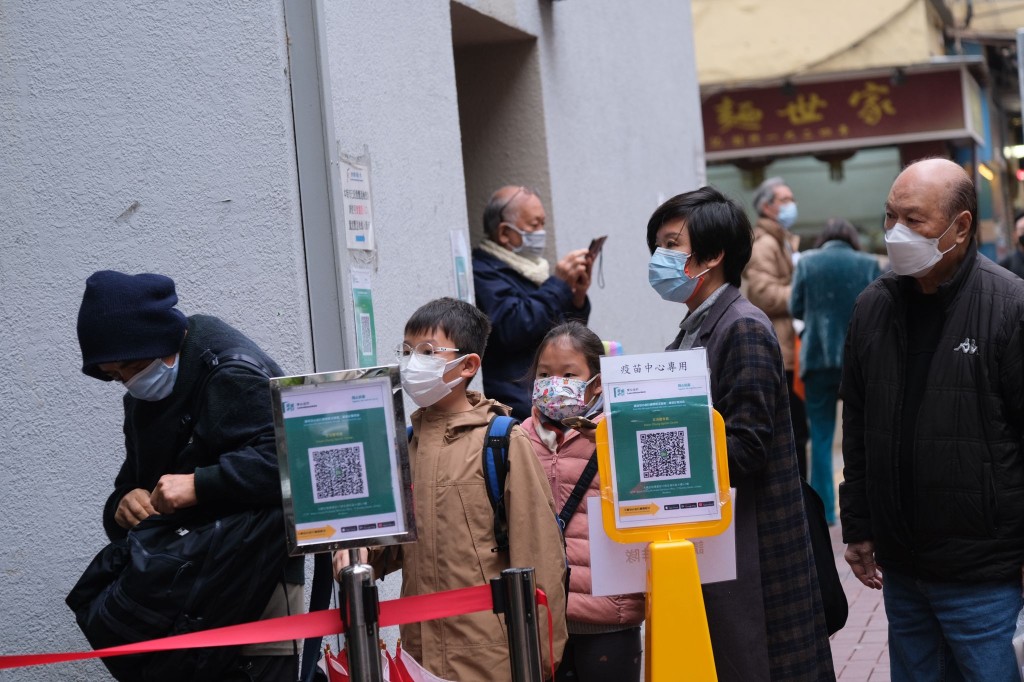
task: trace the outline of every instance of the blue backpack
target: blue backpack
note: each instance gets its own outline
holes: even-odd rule
[[[509,546],[507,512],[503,497],[508,469],[508,456],[511,432],[514,426],[520,424],[518,420],[510,416],[496,415],[489,422],[484,440],[482,465],[487,494],[494,513],[494,532],[497,545],[491,552],[508,552]],[[413,435],[413,428],[410,424],[407,428],[407,436],[411,442]]]

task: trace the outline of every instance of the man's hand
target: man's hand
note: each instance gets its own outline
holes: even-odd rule
[[[341,571],[349,565],[349,549],[334,551],[333,562],[334,572],[336,580],[340,582],[341,578]],[[359,558],[360,563],[366,563],[368,556],[368,550],[365,548],[358,548]]]
[[[585,305],[587,293],[591,282],[590,273],[592,263],[589,257],[589,252],[585,249],[581,249],[570,252],[556,264],[555,276],[564,281],[571,287],[573,295],[573,306],[580,309]]]
[[[586,275],[588,264],[588,251],[585,249],[578,249],[567,254],[556,264],[554,276],[566,282],[571,286],[574,286],[581,275]]]
[[[871,540],[848,544],[844,557],[851,567],[854,574],[865,586],[874,589],[882,589],[882,574],[874,560],[874,544]]]
[[[152,505],[149,491],[140,488],[132,490],[122,497],[114,516],[115,522],[123,528],[130,529],[149,516],[158,513]]]
[[[150,498],[153,507],[158,513],[169,514],[184,508],[195,506],[197,502],[194,474],[179,474],[177,475],[165,475],[160,478]]]

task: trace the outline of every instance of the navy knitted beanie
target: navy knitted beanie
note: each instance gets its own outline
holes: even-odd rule
[[[104,380],[111,379],[97,367],[100,363],[117,362],[166,357],[179,351],[188,324],[185,315],[174,307],[178,301],[173,280],[163,275],[149,273],[133,275],[108,270],[96,272],[87,279],[85,291],[78,318],[77,331],[83,359],[82,373]]]

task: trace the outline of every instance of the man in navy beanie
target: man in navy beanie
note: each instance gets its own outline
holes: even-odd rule
[[[160,274],[129,274],[101,270],[88,277],[76,327],[86,376],[122,383],[126,391],[123,401],[126,456],[103,511],[103,525],[112,542],[125,537],[128,531],[152,514],[170,514],[193,507],[216,515],[240,510],[282,505],[268,377],[284,373],[272,359],[243,334],[215,317],[200,315],[186,316],[175,307],[178,301],[173,280]],[[244,646],[225,680],[294,681],[298,676],[298,656],[293,641]],[[300,557],[288,561],[283,579],[264,609],[262,619],[303,612],[303,564]],[[226,360],[235,360],[213,372],[211,368]],[[282,526],[281,549],[286,552]]]

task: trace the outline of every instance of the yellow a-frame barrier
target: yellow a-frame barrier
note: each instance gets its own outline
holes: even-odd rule
[[[722,534],[731,522],[732,514],[724,421],[718,411],[713,411],[715,449],[722,514],[719,520],[640,528],[616,529],[607,423],[603,419],[598,426],[596,440],[601,485],[603,521],[605,529],[611,539],[624,543],[649,542],[646,605],[645,678],[647,682],[664,682],[683,679],[703,682],[717,680],[694,546],[688,539]]]

